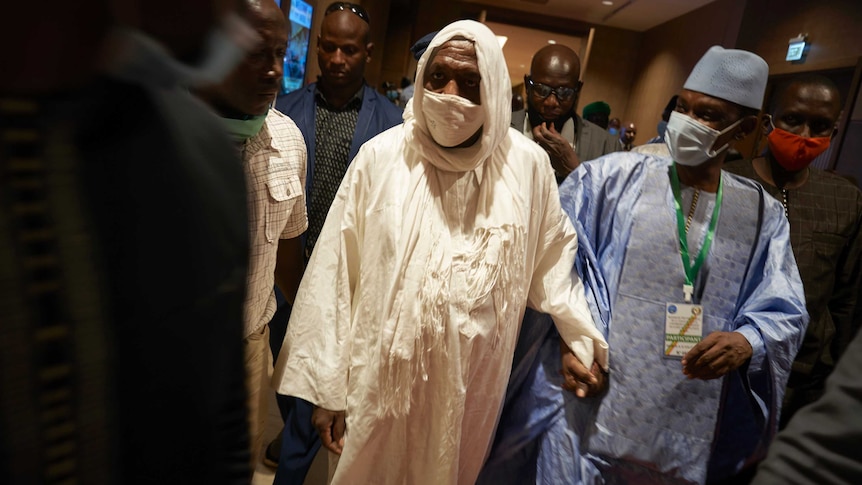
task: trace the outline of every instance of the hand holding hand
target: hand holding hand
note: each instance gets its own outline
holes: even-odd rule
[[[563,388],[573,393],[577,396],[581,398],[593,396],[603,391],[607,384],[606,376],[598,364],[594,361],[589,371],[561,339],[560,344],[562,363],[562,368],[561,372],[564,377]]]

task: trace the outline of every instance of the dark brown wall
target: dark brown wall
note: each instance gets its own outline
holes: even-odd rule
[[[582,77],[584,84],[578,103],[578,113],[581,113],[583,106],[594,101],[606,101],[611,107],[611,117],[619,117],[625,122],[629,121],[627,111],[631,89],[638,63],[638,56],[643,36],[642,33],[627,30],[597,26],[590,54]],[[639,133],[636,142],[649,138]]]
[[[597,26],[589,62],[582,74],[585,84],[578,107],[602,98],[612,106],[613,115],[638,125],[638,144],[653,136],[662,110],[668,99],[679,91],[693,66],[712,44],[751,50],[765,58],[773,75],[854,66],[862,55],[862,2],[854,0],[716,0],[708,5],[642,33]],[[404,75],[411,75],[416,66],[409,53],[409,46],[420,37],[460,18],[478,18],[483,9],[487,11],[489,20],[537,28],[545,29],[585,37],[590,26],[577,22],[564,22],[556,18],[543,18],[540,13],[518,13],[517,18],[506,20],[507,12],[455,0],[362,0],[372,17],[372,28],[375,51],[365,77],[377,88],[384,79],[396,82]],[[812,45],[803,63],[791,64],[784,61],[788,39],[807,32]],[[318,73],[315,44],[323,11],[329,0],[317,0],[307,81],[313,81]],[[754,147],[742,145],[748,151]]]
[[[857,58],[862,55],[862,3],[857,0],[748,0],[738,36],[737,47],[752,51],[763,57],[770,66],[770,74],[779,74],[851,66],[855,66]],[[808,33],[811,47],[803,63],[795,64],[785,61],[788,40],[802,33]]]
[[[416,17],[419,5],[415,2],[396,2],[392,1],[384,47],[378,51],[382,59],[382,67],[380,75],[380,82],[388,81],[400,86],[401,78],[405,76],[412,80],[412,76],[415,69],[415,62],[409,49],[416,40],[414,31],[413,22],[404,21]]]
[[[753,51],[764,58],[770,66],[770,75],[775,76],[814,71],[827,71],[843,68],[860,71],[856,68],[862,55],[862,3],[857,0],[828,0],[816,1],[790,0],[748,0],[737,43],[739,48]],[[832,142],[838,146],[835,168],[838,172],[853,175],[862,181],[862,145],[857,141],[862,135],[862,110],[853,109],[856,100],[861,99],[857,79],[845,99],[844,119],[839,129],[839,136]],[[788,40],[800,34],[807,34],[811,46],[802,62],[791,63],[785,60]]]
[[[379,88],[380,82],[378,82],[383,66],[382,53],[386,43],[387,33],[386,27],[389,21],[390,5],[390,0],[367,0],[361,1],[355,0],[352,2],[362,5],[368,13],[371,20],[371,39],[375,46],[372,52],[371,61],[366,67],[365,77],[369,84],[374,87]],[[334,0],[304,0],[314,6],[307,67],[306,72],[306,83],[315,82],[320,73],[317,57],[317,40],[320,34],[320,30],[325,10]]]
[[[656,127],[667,101],[681,89],[692,68],[708,48],[714,45],[734,47],[745,2],[738,0],[719,0],[644,32],[638,56],[638,61],[631,87],[625,118],[635,122],[638,128],[637,145],[656,135]]]
[[[359,3],[366,9],[371,19],[371,37],[375,47],[372,53],[371,62],[366,66],[365,77],[367,82],[372,86],[380,90],[380,86],[384,80],[381,75],[384,64],[384,57],[387,41],[387,25],[389,24],[390,6],[390,0],[363,0],[353,3]],[[331,0],[323,0],[327,6]]]

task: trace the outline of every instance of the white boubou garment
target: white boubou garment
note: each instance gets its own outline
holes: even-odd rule
[[[300,397],[328,410],[346,410],[347,426],[344,448],[332,477],[332,483],[419,484],[474,483],[490,446],[507,383],[522,315],[527,304],[554,316],[563,338],[584,362],[607,366],[607,347],[589,315],[580,279],[572,271],[577,244],[571,223],[561,210],[555,181],[544,151],[509,127],[510,87],[500,47],[491,31],[474,21],[459,21],[441,30],[418,65],[417,79],[424,79],[424,68],[435,48],[456,35],[475,42],[480,72],[482,106],[486,114],[479,142],[467,148],[445,148],[434,142],[422,111],[424,88],[419,84],[405,112],[405,122],[366,142],[350,166],[328,216],[300,288],[274,378],[281,393]]]

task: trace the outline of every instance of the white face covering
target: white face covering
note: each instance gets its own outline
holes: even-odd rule
[[[716,149],[712,148],[716,140],[733,129],[743,121],[740,119],[721,131],[713,129],[679,112],[672,112],[666,129],[665,140],[667,146],[674,161],[680,165],[691,166],[697,166],[718,156],[729,148],[729,142]]]
[[[485,112],[481,105],[477,105],[466,99],[456,95],[440,94],[425,90],[422,108],[430,134],[436,143],[444,147],[454,147],[463,143],[473,136],[482,126],[485,120]]]

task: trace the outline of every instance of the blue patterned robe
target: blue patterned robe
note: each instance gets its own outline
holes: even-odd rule
[[[523,326],[495,444],[478,483],[702,483],[727,477],[761,458],[775,432],[780,405],[789,370],[807,324],[803,290],[788,238],[788,224],[778,203],[753,182],[724,172],[724,198],[712,248],[695,282],[695,302],[704,305],[704,336],[714,331],[740,331],[751,343],[754,355],[746,365],[718,380],[690,380],[682,374],[680,360],[662,358],[666,302],[681,302],[684,279],[667,159],[621,152],[584,164],[560,188],[562,205],[575,225],[580,243],[576,268],[583,278],[594,319],[610,344],[611,356],[608,392],[595,398],[580,399],[561,389],[559,344],[549,317],[535,313],[525,315],[533,324]]]

